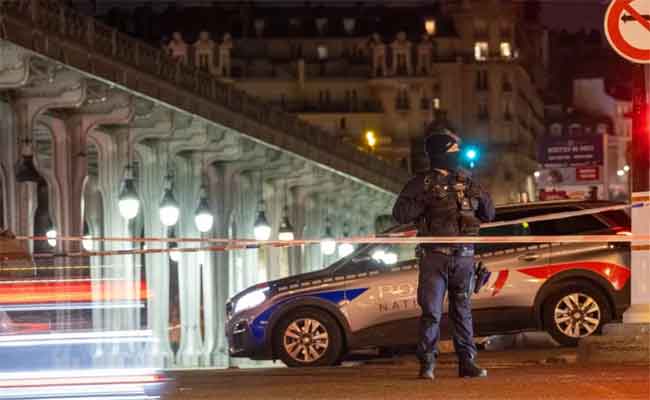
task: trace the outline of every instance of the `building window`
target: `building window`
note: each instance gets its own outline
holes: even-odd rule
[[[486,61],[488,58],[488,43],[483,41],[479,42],[476,42],[474,48],[474,53],[476,61]]]
[[[409,102],[408,93],[406,89],[399,89],[397,94],[396,103],[396,108],[399,110],[408,110],[409,108]]]
[[[607,125],[602,123],[599,123],[597,126],[597,133],[602,135],[607,134],[608,128],[607,130]]]
[[[487,101],[483,99],[479,102],[478,107],[478,118],[480,121],[484,121],[489,119],[489,114]]]
[[[349,35],[350,35],[354,34],[355,30],[356,20],[353,18],[344,18],[343,21],[343,25],[345,32]]]
[[[339,126],[341,130],[345,131],[347,128],[347,123],[346,118],[341,118],[340,121]]]
[[[488,89],[488,71],[486,70],[477,70],[476,79],[476,89],[479,91],[487,91]]]
[[[257,36],[259,37],[263,36],[264,31],[265,27],[265,21],[262,19],[255,19],[254,24],[255,31]]]
[[[500,45],[500,53],[502,58],[507,59],[511,59],[512,57],[512,50],[510,42],[501,42]]]
[[[291,18],[289,21],[289,27],[290,33],[291,33],[297,36],[301,31],[301,20],[298,18]]]
[[[513,116],[512,109],[512,100],[508,98],[509,99],[504,99],[503,106],[503,117],[505,121],[511,121]]]
[[[319,92],[319,106],[322,108],[328,107],[331,101],[330,91],[328,90],[322,90],[320,91]]]
[[[550,132],[551,136],[556,137],[561,137],[562,135],[562,125],[558,123],[555,123],[550,126]]]
[[[512,32],[510,24],[506,22],[502,22],[502,23],[500,27],[500,33],[501,39],[502,39],[506,40],[511,38],[512,36],[511,32]]]
[[[437,98],[433,98],[432,105],[433,109],[437,110],[440,109],[440,98],[439,98],[435,97]]]
[[[512,90],[512,84],[510,81],[509,75],[506,73],[503,74],[502,88],[503,92],[511,92]]]
[[[298,43],[290,44],[290,48],[292,59],[297,59],[302,58],[303,54],[302,55],[303,51],[302,44]]]
[[[315,20],[316,28],[317,30],[320,35],[324,35],[326,33],[327,29],[328,19],[326,18],[318,18]]]
[[[324,44],[323,46],[322,44],[317,46],[317,56],[319,61],[326,61],[328,58],[328,49]]]
[[[475,37],[479,38],[483,38],[487,37],[488,32],[488,28],[487,24],[485,20],[476,20],[474,24],[474,31]]]
[[[425,30],[428,35],[432,36],[436,34],[436,28],[437,28],[435,19],[427,19],[424,26]]]
[[[581,125],[576,123],[569,125],[569,135],[572,136],[578,136],[582,134],[583,133],[583,129]]]

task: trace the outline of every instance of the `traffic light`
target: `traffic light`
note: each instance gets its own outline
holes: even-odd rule
[[[474,168],[480,157],[480,150],[475,146],[467,146],[462,149],[461,155],[463,163],[469,166],[469,168]]]

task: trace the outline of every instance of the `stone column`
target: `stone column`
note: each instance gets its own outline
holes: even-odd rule
[[[224,332],[226,318],[225,313],[225,305],[229,296],[228,289],[228,252],[212,252],[202,269],[202,275],[204,315],[204,330],[205,334],[203,352],[203,365],[211,367],[227,367],[228,363],[227,356],[227,348]],[[208,187],[207,186],[210,207],[215,217],[215,223],[212,231],[206,235],[213,235],[218,238],[228,238],[228,219],[229,211],[226,197],[230,190],[224,190],[223,168],[208,167],[207,171]]]
[[[201,326],[201,265],[205,263],[205,254],[196,252],[190,253],[181,253],[181,259],[178,265],[178,275],[181,325],[181,341],[176,360],[177,365],[183,367],[199,367],[201,360],[202,345]],[[177,167],[174,179],[175,195],[181,207],[180,215],[176,230],[178,237],[200,237],[199,233],[194,224],[194,213],[198,199],[200,183],[200,172],[201,166],[200,162],[192,158],[176,157],[173,164]],[[179,247],[199,247],[198,243],[179,244]]]
[[[165,253],[150,253],[145,255],[147,285],[149,292],[147,307],[147,315],[148,327],[153,331],[153,335],[156,341],[152,350],[152,357],[155,365],[162,368],[168,368],[173,365],[174,355],[171,348],[169,336],[170,269],[169,255]],[[147,146],[140,144],[136,148],[140,164],[138,187],[141,203],[141,212],[143,216],[145,237],[167,237],[167,230],[160,221],[158,206],[160,202],[164,185],[164,178],[166,174],[165,163],[166,158],[165,154],[166,144],[159,142],[155,142],[151,145]],[[159,242],[147,242],[147,248],[152,249],[166,248],[168,244]]]

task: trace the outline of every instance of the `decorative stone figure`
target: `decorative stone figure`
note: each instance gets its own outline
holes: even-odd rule
[[[371,38],[369,46],[371,49],[372,60],[371,61],[371,68],[372,66],[371,75],[372,77],[381,76],[386,76],[387,72],[386,55],[386,47],[378,33],[374,33]]]
[[[181,32],[173,32],[172,38],[167,47],[168,54],[177,62],[187,63],[188,47],[182,36]]]
[[[229,33],[225,33],[223,37],[223,41],[219,48],[219,74],[224,77],[229,77],[231,73],[231,51],[233,47],[233,43],[231,35]]]
[[[398,32],[396,39],[391,45],[393,55],[392,59],[391,74],[393,75],[397,74],[404,75],[412,75],[411,50],[411,42],[407,40],[405,32]]]
[[[421,42],[417,45],[417,62],[416,75],[430,75],[431,71],[433,51],[433,46],[427,34],[423,34]]]
[[[215,43],[211,38],[209,33],[205,31],[201,31],[198,40],[194,43],[195,57],[195,65],[204,70],[208,71],[213,72],[214,68],[214,64],[213,61],[214,57]]]

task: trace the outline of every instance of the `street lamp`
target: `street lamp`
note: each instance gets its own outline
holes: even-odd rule
[[[170,250],[169,255],[170,260],[176,263],[180,261],[181,256],[181,252],[173,249],[177,249],[179,245],[175,242],[170,242],[168,246]]]
[[[278,239],[284,241],[289,241],[294,240],[295,235],[294,234],[294,229],[289,220],[288,215],[288,207],[286,206],[284,207],[282,223],[279,229]]]
[[[174,226],[178,221],[180,212],[178,203],[174,197],[172,188],[173,186],[172,178],[169,174],[166,178],[166,187],[163,194],[160,204],[159,209],[159,213],[160,219],[162,224],[166,226]]]
[[[265,207],[263,199],[260,202],[260,209],[257,216],[254,226],[254,236],[256,240],[263,241],[269,240],[271,233],[271,227],[266,217],[264,207]]]
[[[425,29],[426,33],[430,36],[433,36],[436,32],[436,20],[434,19],[427,19],[425,22]]]
[[[290,222],[288,215],[289,215],[288,202],[288,191],[287,182],[285,179],[284,196],[284,202],[282,222],[280,228],[279,227],[278,239],[284,241],[289,241],[294,240],[295,236],[294,233],[294,229]]]
[[[338,248],[338,253],[339,257],[343,258],[346,257],[354,252],[354,245],[350,243],[341,243]],[[343,236],[347,238],[349,236],[348,232],[349,226],[347,222],[344,225],[344,229]]]
[[[323,255],[330,256],[336,252],[336,241],[335,241],[331,231],[330,221],[327,217],[325,231],[320,243],[321,251]]]
[[[120,214],[124,219],[129,220],[137,216],[140,204],[139,198],[136,190],[131,166],[127,165],[118,198],[118,206]]]
[[[50,224],[46,232],[47,242],[51,247],[55,247],[57,242],[56,237],[57,239],[57,233],[56,229],[53,224]]]
[[[365,134],[366,143],[367,143],[370,148],[374,148],[376,146],[377,142],[377,138],[375,132],[372,130],[367,130]]]
[[[203,186],[201,189],[201,194],[195,214],[194,220],[197,228],[200,232],[204,233],[209,231],[212,229],[214,221],[214,217],[210,210],[205,188]]]

